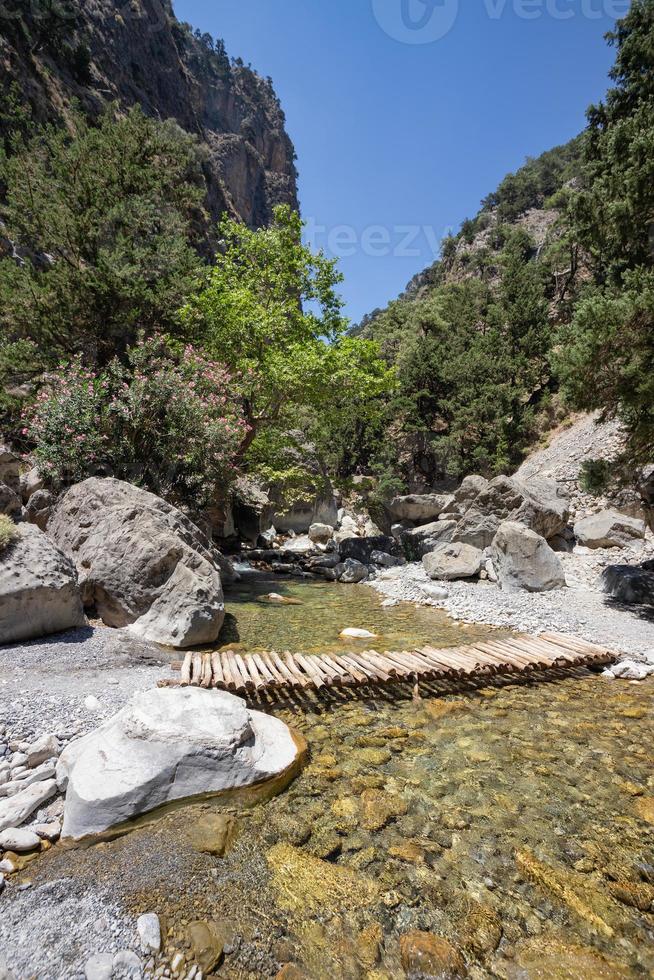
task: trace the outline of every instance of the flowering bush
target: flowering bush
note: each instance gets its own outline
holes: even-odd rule
[[[235,476],[234,459],[247,433],[236,382],[224,367],[210,360],[191,346],[179,349],[165,338],[156,337],[138,342],[128,352],[127,366],[115,360],[99,375],[85,368],[78,357],[49,377],[31,411],[26,415],[24,434],[34,440],[39,468],[51,482],[59,485],[78,481],[95,473],[107,473],[144,486],[162,495],[203,503],[217,485],[224,487]]]

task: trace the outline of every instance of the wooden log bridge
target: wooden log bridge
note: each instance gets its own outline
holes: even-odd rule
[[[180,679],[160,682],[162,686],[196,686],[222,689],[238,694],[250,694],[286,689],[319,690],[324,688],[387,684],[399,680],[418,682],[424,680],[480,680],[500,675],[522,674],[603,665],[613,661],[616,657],[605,648],[571,637],[544,632],[537,637],[513,637],[487,641],[468,646],[441,648],[426,646],[419,649],[379,653],[373,650],[324,654],[241,653],[227,649],[209,653],[187,652],[184,661],[173,666],[180,670]]]

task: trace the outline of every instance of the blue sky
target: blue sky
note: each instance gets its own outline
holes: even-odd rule
[[[603,97],[613,56],[602,37],[628,9],[628,0],[173,0],[177,17],[224,39],[228,52],[273,78],[298,155],[300,203],[309,241],[340,257],[346,312],[353,321],[398,295],[412,275],[433,261],[439,240],[478,210],[479,201],[526,158],[567,140],[584,128],[586,105]]]

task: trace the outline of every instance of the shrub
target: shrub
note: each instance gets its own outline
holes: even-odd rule
[[[581,466],[579,481],[581,488],[590,494],[596,496],[600,495],[606,491],[612,478],[614,465],[603,459],[590,459],[584,461]]]
[[[205,503],[217,485],[223,487],[231,482],[235,474],[233,460],[246,432],[236,383],[227,370],[191,347],[179,348],[161,336],[138,342],[128,352],[127,366],[115,359],[102,374],[87,369],[78,357],[51,375],[31,410],[26,414],[24,434],[35,442],[37,465],[48,481],[56,485],[76,482],[94,473],[110,474],[144,486],[156,493],[197,504]]]
[[[0,514],[0,552],[3,552],[18,536],[18,532],[16,526],[11,519],[11,518],[4,514]]]

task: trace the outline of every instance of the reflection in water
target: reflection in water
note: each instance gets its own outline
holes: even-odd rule
[[[390,608],[382,608],[380,595],[367,586],[333,584],[322,581],[282,579],[276,576],[249,574],[225,594],[226,615],[225,624],[219,638],[219,646],[235,646],[246,651],[270,650],[315,653],[374,648],[379,651],[409,649],[430,643],[442,646],[460,645],[489,637],[489,628],[485,626],[466,626],[457,623],[435,608],[402,603]],[[362,628],[377,635],[375,640],[339,641],[339,633],[346,627]],[[273,592],[301,602],[296,605],[277,604],[265,601],[265,596]]]

